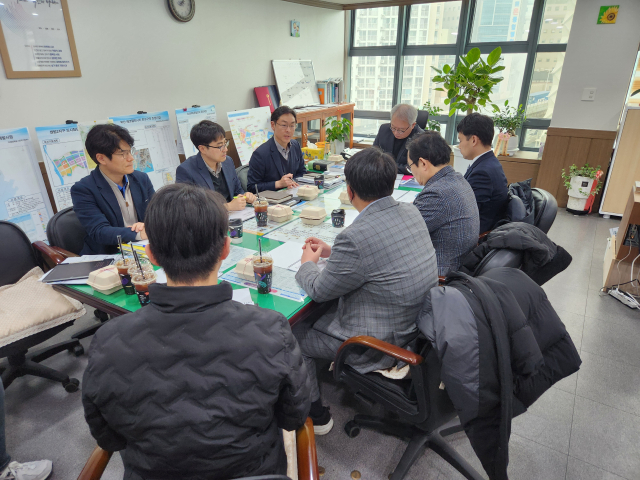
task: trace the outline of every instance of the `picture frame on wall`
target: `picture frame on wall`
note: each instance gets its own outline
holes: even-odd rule
[[[80,77],[81,73],[69,11],[67,0],[26,1],[22,0],[3,0],[0,4],[0,53],[6,74],[8,79],[30,78]]]

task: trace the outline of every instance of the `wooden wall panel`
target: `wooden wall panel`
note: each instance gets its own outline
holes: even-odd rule
[[[539,162],[530,162],[504,161],[500,156],[499,161],[503,168],[508,184],[514,183],[529,179],[532,179],[531,186],[535,188],[539,169]]]
[[[561,175],[563,167],[567,172],[572,164],[581,166],[586,163],[593,167],[599,165],[606,173],[610,160],[614,142],[616,135],[616,131],[606,131],[554,128],[549,128],[543,156],[538,174],[536,186],[548,191],[556,197],[559,207],[566,207],[568,193],[562,182]],[[597,211],[600,196],[598,196],[593,207],[593,211]]]

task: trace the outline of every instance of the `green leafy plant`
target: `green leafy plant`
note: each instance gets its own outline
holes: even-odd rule
[[[330,142],[335,141],[346,141],[350,136],[351,127],[352,123],[348,119],[344,118],[338,120],[337,117],[328,117],[324,122],[324,127],[326,127],[326,141]]]
[[[438,116],[444,111],[441,108],[436,106],[432,106],[430,101],[426,101],[422,108],[422,110],[429,112],[429,117],[427,123],[427,128],[428,130],[440,132],[441,128],[440,121],[433,119],[433,117]]]
[[[593,179],[595,179],[597,174],[601,169],[600,165],[592,169],[587,163],[583,167],[579,168],[574,164],[570,168],[569,174],[565,173],[565,169],[562,169],[562,178],[564,185],[567,190],[571,190],[571,179],[578,176]],[[584,192],[580,187],[578,190],[581,195],[589,195],[595,196],[602,189],[602,184],[600,181],[593,192]]]
[[[442,83],[444,88],[436,88],[437,91],[447,92],[447,97],[443,102],[450,107],[449,116],[453,116],[458,109],[469,114],[480,109],[478,107],[486,107],[489,103],[497,113],[499,107],[492,102],[490,95],[494,86],[504,80],[500,77],[495,75],[506,68],[502,66],[496,66],[501,59],[501,47],[497,47],[487,57],[486,63],[481,57],[480,48],[472,48],[466,55],[460,56],[460,61],[457,66],[445,64],[442,70],[432,67],[438,74],[432,78],[435,83]]]
[[[508,105],[508,100],[506,100],[504,104],[504,108],[499,111],[494,117],[494,125],[499,129],[500,133],[507,133],[511,136],[516,136],[516,131],[521,128],[526,118],[526,114],[522,104],[517,108]]]

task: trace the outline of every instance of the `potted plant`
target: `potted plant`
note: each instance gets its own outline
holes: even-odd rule
[[[436,106],[432,106],[430,101],[426,101],[421,110],[427,111],[429,115],[427,122],[427,130],[441,132],[441,126],[438,120],[433,119],[433,117],[438,116],[444,111],[441,108]]]
[[[576,214],[586,214],[593,201],[589,202],[590,197],[594,198],[601,189],[602,185],[598,181],[602,173],[600,165],[594,168],[586,164],[579,169],[575,164],[570,167],[569,175],[562,169],[562,179],[565,187],[567,188],[569,197],[566,209],[570,212]],[[593,189],[594,182],[598,182]]]
[[[324,122],[323,126],[326,127],[326,141],[331,143],[331,153],[337,155],[341,154],[345,146],[345,142],[350,136],[352,123],[348,119],[344,118],[338,120],[337,117],[329,117]]]
[[[447,92],[447,97],[443,102],[449,106],[449,116],[453,116],[458,109],[469,114],[490,103],[496,113],[500,108],[492,102],[490,95],[494,86],[504,80],[496,74],[506,68],[502,66],[496,66],[501,59],[501,47],[497,47],[487,57],[486,63],[481,57],[480,48],[472,48],[466,55],[460,56],[460,61],[457,66],[445,64],[442,70],[432,67],[438,74],[432,78],[435,83],[442,83],[444,88],[440,87],[434,90]]]
[[[526,118],[526,114],[522,104],[517,108],[508,105],[508,99],[504,104],[504,108],[499,111],[494,117],[494,124],[499,130],[500,134],[496,141],[496,147],[500,147],[501,140],[507,142],[506,149],[500,148],[496,148],[496,155],[499,155],[501,150],[511,153],[518,149],[518,141],[517,130],[521,128]]]

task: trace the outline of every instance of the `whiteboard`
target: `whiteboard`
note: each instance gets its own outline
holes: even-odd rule
[[[299,107],[303,107],[320,104],[313,64],[311,60],[273,60],[272,62],[275,76],[281,100],[281,105],[285,105],[292,108]]]

